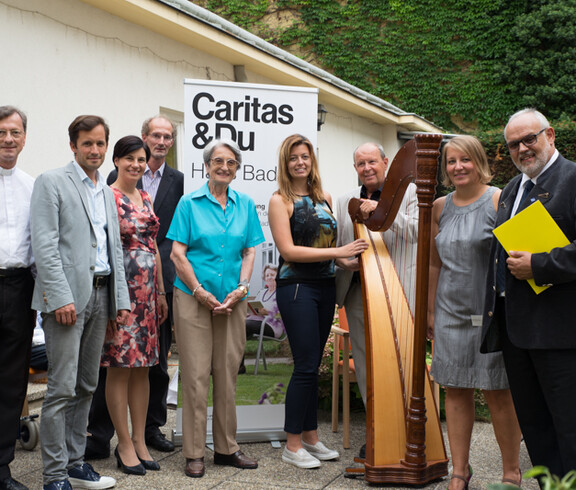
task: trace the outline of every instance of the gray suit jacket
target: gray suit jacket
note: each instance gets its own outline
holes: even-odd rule
[[[91,296],[96,256],[96,240],[89,214],[89,206],[84,186],[79,178],[73,162],[64,167],[46,172],[36,179],[31,201],[31,231],[32,247],[38,272],[36,280],[32,304],[32,308],[42,312],[53,312],[60,307],[73,303],[77,312],[84,310]],[[118,310],[125,309],[130,311],[130,300],[124,272],[123,257],[116,204],[111,189],[105,185],[104,192],[107,219],[108,253],[112,273],[109,287],[110,297],[109,315],[111,319],[115,318]]]
[[[409,184],[392,227],[384,233],[384,239],[405,291],[407,298],[413,312],[414,311],[416,258],[418,229],[418,218],[419,212],[415,184]],[[338,235],[337,246],[341,246],[350,243],[354,240],[353,224],[348,213],[348,203],[351,199],[360,197],[360,186],[354,190],[340,197],[337,202]],[[336,302],[339,306],[343,305],[351,283],[353,272],[338,268],[336,272]]]

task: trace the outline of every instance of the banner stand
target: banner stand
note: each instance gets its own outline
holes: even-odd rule
[[[270,441],[273,447],[280,448],[280,441],[286,441],[286,435],[283,428],[285,404],[270,404],[268,405],[244,405],[236,407],[238,426],[236,438],[238,443],[257,442],[263,442]],[[172,430],[172,442],[177,446],[182,446],[182,410],[179,406],[177,412],[176,428]],[[207,430],[206,444],[213,450],[212,419],[212,407],[208,407]]]

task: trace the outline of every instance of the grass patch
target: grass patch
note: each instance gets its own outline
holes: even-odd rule
[[[291,357],[289,354],[286,356],[286,347],[289,341],[285,340],[283,342],[263,341],[263,349],[267,357]],[[247,340],[245,350],[245,354],[247,358],[255,358],[257,350],[258,344],[258,340]]]
[[[277,383],[282,383],[287,388],[294,366],[286,364],[268,364],[268,369],[266,370],[260,365],[257,376],[253,374],[254,366],[247,366],[247,374],[238,375],[236,395],[236,405],[257,405],[263,393],[269,390]],[[211,381],[208,401],[208,405],[212,407],[212,381]],[[182,392],[179,386],[178,399],[178,406],[182,406]],[[180,377],[179,383],[182,381]]]
[[[247,374],[238,375],[236,395],[236,405],[254,405],[258,403],[262,394],[271,388],[277,383],[282,383],[286,389],[293,370],[293,365],[281,364],[268,364],[268,369],[264,370],[262,363],[258,371],[258,375],[253,374],[254,366],[247,366]]]

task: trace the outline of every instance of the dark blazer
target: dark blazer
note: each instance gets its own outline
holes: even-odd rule
[[[505,305],[506,325],[509,338],[516,347],[523,349],[576,349],[576,164],[561,156],[538,178],[537,183],[517,211],[523,209],[539,199],[571,243],[565,247],[553,249],[550,253],[532,254],[531,264],[535,282],[539,285],[553,285],[537,296],[526,281],[514,278],[506,267],[506,290]],[[491,250],[491,267],[488,272],[486,298],[483,323],[483,338],[481,352],[492,352],[500,350],[499,319],[495,313],[497,259],[500,246],[494,237]],[[509,219],[521,180],[521,175],[517,175],[504,189],[499,200],[495,228]]]
[[[175,275],[175,269],[174,265],[170,259],[170,255],[172,247],[172,240],[165,238],[177,205],[183,194],[184,188],[184,174],[166,165],[164,170],[154,202],[154,211],[160,221],[160,226],[157,238],[157,243],[161,258],[163,273],[163,278],[165,290],[169,293],[172,292]],[[117,171],[115,168],[109,175],[107,179],[108,185],[112,184],[117,178]],[[140,179],[137,185],[138,188],[142,189],[142,183]]]

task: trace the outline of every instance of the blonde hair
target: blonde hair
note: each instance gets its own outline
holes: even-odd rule
[[[454,148],[461,151],[470,157],[479,175],[481,183],[487,184],[492,180],[493,176],[490,170],[486,153],[482,145],[478,139],[472,136],[464,135],[454,137],[445,144],[442,151],[441,164],[441,182],[445,187],[449,187],[453,185],[448,176],[446,171],[447,161],[447,152],[449,148]]]
[[[298,200],[300,196],[295,193],[292,186],[292,178],[289,173],[288,168],[291,153],[294,147],[302,144],[307,146],[310,156],[311,169],[308,178],[308,183],[309,195],[314,203],[324,202],[324,193],[322,189],[321,180],[319,173],[318,165],[313,146],[309,139],[299,134],[295,134],[288,137],[282,142],[279,153],[278,176],[278,194],[288,201],[294,201]]]

